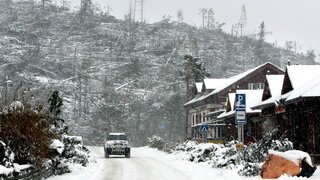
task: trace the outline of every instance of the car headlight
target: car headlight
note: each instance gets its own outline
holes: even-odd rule
[[[110,148],[111,146],[111,144],[107,143],[105,145],[106,148]]]
[[[125,143],[127,144],[124,144],[125,148],[130,148],[130,144],[129,143]]]

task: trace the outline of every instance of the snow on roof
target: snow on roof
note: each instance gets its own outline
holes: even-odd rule
[[[266,75],[266,78],[268,82],[271,95],[273,97],[281,95],[282,85],[283,85],[284,75]]]
[[[206,88],[206,89],[213,90],[214,90],[222,86],[226,83],[227,79],[215,79],[207,78],[203,80],[204,84]]]
[[[232,112],[234,110],[235,96],[236,93],[229,93],[228,96],[228,101],[230,102],[231,110]]]
[[[217,117],[218,119],[228,117],[234,115],[235,111],[233,109],[232,111],[226,112],[225,112],[221,114]]]
[[[125,135],[125,133],[109,133],[109,135]]]
[[[263,90],[261,89],[257,89],[259,90],[237,90],[236,93],[239,94],[246,94],[246,112],[249,113],[259,112],[261,111],[256,111],[251,109],[252,106],[258,102],[260,102],[262,98]]]
[[[226,79],[225,78],[223,82],[221,82],[221,86],[218,87],[210,93],[206,95],[200,96],[199,98],[195,99],[194,99],[190,101],[185,104],[186,105],[192,104],[192,103],[200,101],[209,97],[213,95],[218,93],[224,89],[238,81],[251,73],[264,66],[268,64],[272,64],[273,66],[278,67],[269,62],[268,62],[261,65],[242,73],[231,77]],[[279,68],[279,70],[280,70],[282,71],[283,70]]]
[[[276,101],[280,99],[281,99],[281,95],[277,96],[273,96],[270,98],[264,101],[261,101],[256,104],[250,108],[254,109],[259,109],[263,107],[266,107],[271,106],[277,103]]]
[[[257,104],[257,102],[261,101],[263,92],[264,91],[260,89],[258,90],[237,90],[236,93],[239,94],[245,94],[246,96],[246,113],[259,113],[262,111],[260,110],[252,110],[251,107],[256,104]],[[234,114],[235,113],[235,109],[232,110],[228,112],[223,113],[216,118],[222,118],[230,116]],[[232,108],[234,106],[234,102],[236,101],[233,101],[233,104],[231,104]],[[228,93],[230,94],[234,94],[234,100],[235,98],[235,93]]]
[[[225,85],[219,88],[214,91],[207,96],[211,96],[209,95],[212,94],[211,95],[219,92],[225,88],[233,84],[246,76],[260,68],[268,64],[273,64],[268,62],[266,63],[265,63],[261,65],[242,73],[235,76],[233,76],[229,78],[228,79],[227,83],[223,84]],[[275,64],[274,66],[276,67]],[[280,67],[279,69],[281,70]]]
[[[258,103],[251,107],[251,108],[255,109],[259,109],[260,107],[268,105],[272,105],[276,103],[276,101],[280,99],[281,97],[281,93],[284,77],[284,75],[267,75],[266,77],[269,85],[271,96],[271,98],[267,99],[268,100],[258,102]]]
[[[314,78],[309,79],[309,81],[305,82],[303,85],[298,88],[297,88],[290,92],[291,93],[287,96],[286,101],[288,101],[301,97],[319,97],[320,95],[320,75]],[[305,81],[307,80],[306,78]],[[319,70],[320,72],[320,69]]]
[[[222,113],[226,111],[224,110],[219,110],[211,112],[210,112],[206,114],[205,113],[205,117],[216,115],[220,115]]]
[[[311,166],[313,166],[311,158],[309,154],[305,152],[298,150],[291,150],[284,152],[280,152],[272,150],[268,150],[268,153],[271,154],[280,156],[293,162],[297,165],[299,166],[299,161],[305,158],[306,158],[306,162]]]
[[[289,65],[291,66],[287,66],[287,72],[291,83],[293,87],[293,90],[285,94],[281,95],[275,95],[275,97],[272,93],[272,97],[265,101],[261,102],[257,104],[253,107],[252,108],[256,109],[269,106],[276,104],[279,99],[286,99],[286,102],[296,99],[300,97],[320,97],[320,65]],[[269,81],[268,79],[268,83],[271,83]],[[270,84],[268,85],[271,86]]]
[[[305,82],[316,78],[320,76],[320,65],[289,65],[291,66],[287,66],[287,71],[290,81],[294,90],[300,87],[305,84]]]
[[[197,93],[203,92],[202,91],[203,82],[196,82],[196,85]]]
[[[191,104],[195,102],[200,98],[196,97],[195,98],[191,100],[184,104],[184,106]],[[201,95],[201,97],[202,97],[202,96]]]

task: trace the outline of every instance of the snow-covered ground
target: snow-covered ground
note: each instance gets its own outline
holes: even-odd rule
[[[92,152],[93,157],[92,161],[87,167],[77,166],[73,166],[73,172],[71,173],[49,178],[49,180],[129,180],[175,180],[211,180],[215,179],[226,180],[233,180],[235,179],[240,180],[261,179],[260,176],[250,177],[245,177],[237,175],[237,169],[232,170],[228,169],[213,168],[205,162],[201,163],[196,163],[183,160],[182,161],[179,155],[168,154],[157,150],[157,149],[145,147],[136,148],[132,148],[131,158],[125,158],[121,156],[112,156],[108,159],[104,158],[103,147],[88,147]],[[284,180],[299,179],[306,179],[308,178],[290,177],[284,175],[278,179]],[[320,179],[320,165],[315,173],[310,179]]]

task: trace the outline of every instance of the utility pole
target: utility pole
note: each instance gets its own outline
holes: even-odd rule
[[[193,57],[191,55],[187,55],[183,58],[185,58],[186,61],[187,59],[186,66],[186,91],[187,101],[188,103],[190,99],[191,101],[190,94],[190,88],[189,90],[191,76],[192,72],[191,72]],[[188,138],[189,134],[189,129],[190,125],[189,120],[189,107],[187,104],[186,108],[186,112],[185,129],[185,137]]]
[[[241,38],[243,34],[243,28],[246,26],[247,18],[245,6],[243,4],[241,14],[240,16],[239,23],[241,34]]]
[[[144,0],[135,0],[134,3],[134,8],[133,17],[133,21],[135,21],[135,18],[136,12],[138,13],[139,10],[140,12],[141,23],[142,21],[143,23],[143,10]]]
[[[143,22],[143,8],[144,0],[141,0],[141,22]]]
[[[5,85],[6,83],[5,90],[5,105],[8,106],[8,93],[9,87],[13,86],[12,85],[12,81],[8,79],[7,75],[6,78]]]

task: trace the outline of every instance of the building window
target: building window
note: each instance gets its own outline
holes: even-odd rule
[[[196,124],[198,124],[200,120],[200,116],[197,112],[196,117]]]
[[[248,89],[252,90],[257,89],[264,89],[264,83],[248,83]]]
[[[192,114],[192,125],[195,125],[195,114]]]

